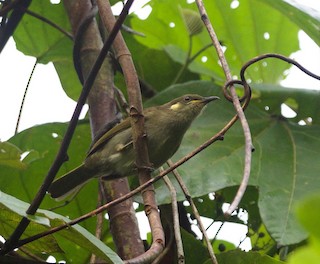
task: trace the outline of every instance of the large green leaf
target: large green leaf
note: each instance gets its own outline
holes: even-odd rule
[[[259,204],[262,217],[268,229],[274,238],[281,244],[289,244],[298,242],[307,237],[305,231],[301,229],[294,215],[293,207],[295,203],[304,197],[308,192],[316,192],[320,190],[320,183],[317,179],[317,172],[319,169],[319,161],[317,158],[319,151],[320,143],[318,139],[319,130],[319,126],[301,126],[284,121],[278,120],[274,120],[256,139],[257,151],[256,155],[260,158],[259,166],[260,174],[257,170],[258,181],[260,188],[260,200]]]
[[[63,87],[67,94],[73,99],[77,99],[79,95],[81,87],[73,66],[72,52],[73,42],[72,40],[56,29],[44,22],[30,15],[26,14],[18,26],[13,35],[18,49],[26,55],[28,55],[36,57],[38,63],[44,63],[53,62],[58,74]],[[51,4],[50,1],[33,1],[29,9],[34,12],[48,19],[67,31],[70,31],[70,24],[62,2],[59,4]]]
[[[217,1],[209,1],[205,2],[208,15],[220,40],[226,48],[225,54],[233,74],[238,75],[239,70],[242,65],[251,58],[263,53],[270,52],[274,52],[289,56],[293,52],[298,50],[298,42],[297,37],[298,27],[280,12],[260,2],[252,0],[242,0],[237,8],[232,8],[229,1]],[[184,63],[186,59],[185,55],[188,49],[189,37],[180,11],[180,7],[194,10],[197,10],[195,3],[189,4],[187,2],[163,0],[164,1],[152,1],[148,3],[152,8],[152,12],[146,20],[141,20],[136,17],[131,20],[131,24],[134,29],[145,34],[145,38],[137,37],[138,41],[151,48],[164,49],[177,61]],[[224,79],[221,68],[217,62],[218,60],[214,50],[211,48],[202,53],[190,66],[189,69],[198,73],[205,74],[204,68],[208,69],[206,73],[211,77]],[[284,70],[289,66],[278,62],[268,62],[268,65],[272,67],[273,71],[268,71],[266,64],[257,64],[254,70],[254,78],[250,75],[251,78],[257,81],[266,81],[271,84],[280,80]],[[207,32],[205,30],[192,38],[192,55],[193,55],[211,42]],[[200,61],[203,56],[207,58],[206,62]],[[171,51],[175,45],[175,52]]]
[[[320,46],[320,38],[319,34],[320,22],[320,14],[319,10],[317,10],[311,7],[304,5],[303,2],[284,0],[279,1],[267,0],[260,0],[260,1],[268,4],[273,7],[277,9],[285,16],[286,16],[303,30]]]
[[[84,258],[79,258],[79,255],[82,255],[84,249],[91,253],[95,254],[109,263],[123,263],[119,256],[85,229],[78,225],[75,225],[71,227],[63,230],[58,233],[59,240],[62,248],[68,254],[68,262],[78,263]],[[0,216],[1,220],[0,231],[1,235],[7,238],[18,224],[22,216],[26,216],[25,212],[30,205],[14,197],[1,192],[0,198],[0,202],[2,214]],[[25,233],[23,234],[22,238],[26,238],[49,229],[63,224],[69,221],[69,219],[50,211],[38,209],[36,216],[29,216],[31,222]],[[25,245],[24,248],[36,253],[42,252],[42,254],[53,254],[57,252],[63,252],[54,237],[56,235],[50,235]],[[69,241],[69,244],[74,244],[73,250],[71,252],[69,247],[63,247],[65,242],[61,242],[61,236],[65,240]]]

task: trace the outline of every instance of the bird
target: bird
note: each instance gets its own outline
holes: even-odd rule
[[[87,182],[93,178],[103,177],[104,180],[108,180],[135,175],[137,175],[137,169],[135,163],[135,152],[133,146],[130,117],[128,117],[102,134],[99,138],[95,140],[90,148],[84,161],[81,165],[54,181],[49,188],[48,192],[50,193],[51,197],[58,201],[63,200],[67,197],[77,193]],[[209,102],[219,99],[217,96],[211,96],[205,97],[195,94],[186,94],[160,106],[155,106],[144,109],[145,127],[149,158],[153,169],[157,169],[173,156],[178,149],[185,134],[191,124]]]

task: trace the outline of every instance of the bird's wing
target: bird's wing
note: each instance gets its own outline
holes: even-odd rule
[[[127,129],[130,128],[130,120],[131,119],[127,118],[120,123],[115,126],[105,133],[93,144],[88,152],[87,156],[89,156],[95,152],[100,148],[106,144],[110,139],[118,133]]]

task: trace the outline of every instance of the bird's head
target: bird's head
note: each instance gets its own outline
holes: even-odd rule
[[[165,107],[174,115],[172,116],[176,116],[179,118],[187,120],[192,122],[194,118],[196,118],[201,112],[204,107],[205,106],[210,102],[219,99],[219,97],[215,96],[204,97],[196,94],[187,94],[185,95],[180,97],[173,100],[166,104],[165,103]]]

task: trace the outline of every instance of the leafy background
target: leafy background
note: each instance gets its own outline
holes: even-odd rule
[[[301,206],[306,196],[320,191],[319,166],[319,92],[314,90],[292,89],[280,86],[279,81],[284,78],[289,65],[275,60],[267,60],[250,68],[247,76],[252,82],[253,98],[246,112],[253,138],[254,148],[250,187],[240,206],[249,212],[248,226],[252,245],[258,245],[259,253],[252,252],[247,254],[232,250],[218,256],[220,263],[229,263],[235,257],[251,261],[257,257],[261,263],[275,263],[280,261],[260,254],[278,255],[274,252],[277,246],[296,245],[306,239],[309,231],[318,239],[311,220],[316,218]],[[211,42],[205,30],[190,37],[184,21],[184,10],[197,10],[195,4],[172,0],[148,2],[152,9],[150,16],[143,21],[132,13],[126,22],[136,31],[143,33],[145,37],[123,34],[132,53],[139,76],[151,85],[159,94],[146,102],[146,106],[163,103],[179,95],[190,92],[206,95],[218,95],[222,98],[221,87],[225,79],[212,46],[208,48],[192,61],[178,79],[178,84],[174,82],[185,62],[188,51],[193,55]],[[297,31],[303,29],[316,43],[320,42],[318,31],[320,25],[318,12],[288,1],[241,0],[238,8],[230,8],[232,1],[217,1],[205,2],[214,27],[222,44],[233,75],[238,76],[241,65],[253,57],[266,52],[276,52],[287,56],[299,49]],[[30,202],[41,184],[57,152],[67,127],[67,123],[49,123],[30,128],[16,135],[6,142],[1,142],[0,163],[0,185],[1,191],[0,200],[4,214],[1,223],[12,221],[10,225],[1,224],[0,233],[8,237],[25,211],[23,202]],[[244,142],[241,128],[238,123],[226,135],[224,141],[217,142],[178,169],[193,197],[197,197],[200,213],[213,219],[222,220],[218,209],[222,202],[230,202],[242,177]],[[25,16],[13,35],[18,49],[25,54],[36,57],[39,63],[53,62],[63,88],[69,97],[76,100],[82,88],[73,69],[72,54],[72,41],[49,26],[30,16]],[[182,157],[221,129],[234,114],[233,106],[224,99],[208,106],[186,135],[181,147],[172,160]],[[33,252],[46,252],[60,259],[85,262],[93,248],[109,258],[111,254],[104,244],[73,243],[72,235],[85,236],[83,229],[73,229],[74,234],[58,234],[44,239],[42,243],[35,242],[27,249]],[[97,182],[92,180],[70,204],[55,210],[56,214],[42,213],[42,217],[53,225],[66,220],[63,216],[73,219],[95,208],[97,200],[85,198],[93,196],[97,189]],[[85,155],[91,140],[89,122],[85,119],[79,123],[68,153],[70,160],[58,171],[60,175],[80,164]],[[53,21],[67,30],[71,29],[62,4],[53,5],[48,1],[33,1],[30,9]],[[157,186],[157,198],[160,205],[169,202],[166,188],[160,182]],[[284,102],[298,114],[290,119],[281,116],[281,106]],[[80,224],[86,230],[94,234],[95,218]],[[55,208],[58,204],[47,196],[41,207],[45,209]],[[35,227],[27,234],[34,234],[49,227],[33,220]],[[107,225],[104,231],[103,241],[108,246],[113,247]],[[318,242],[314,242],[300,254],[314,252]],[[208,194],[214,192],[220,196],[222,201],[208,199]],[[54,244],[55,252],[41,248],[46,243]],[[124,90],[122,77],[117,73],[116,84]],[[186,247],[198,243],[185,235]],[[313,120],[307,125],[301,126],[300,120]],[[295,206],[300,203],[298,213],[299,221],[295,213]],[[235,215],[229,221],[242,222]],[[185,200],[177,187],[179,200]],[[15,205],[17,211],[11,210],[10,203]],[[296,263],[298,256],[291,259],[292,263]],[[264,238],[256,237],[260,233],[264,234]],[[82,252],[78,247],[88,249]],[[208,258],[204,255],[203,263]]]

